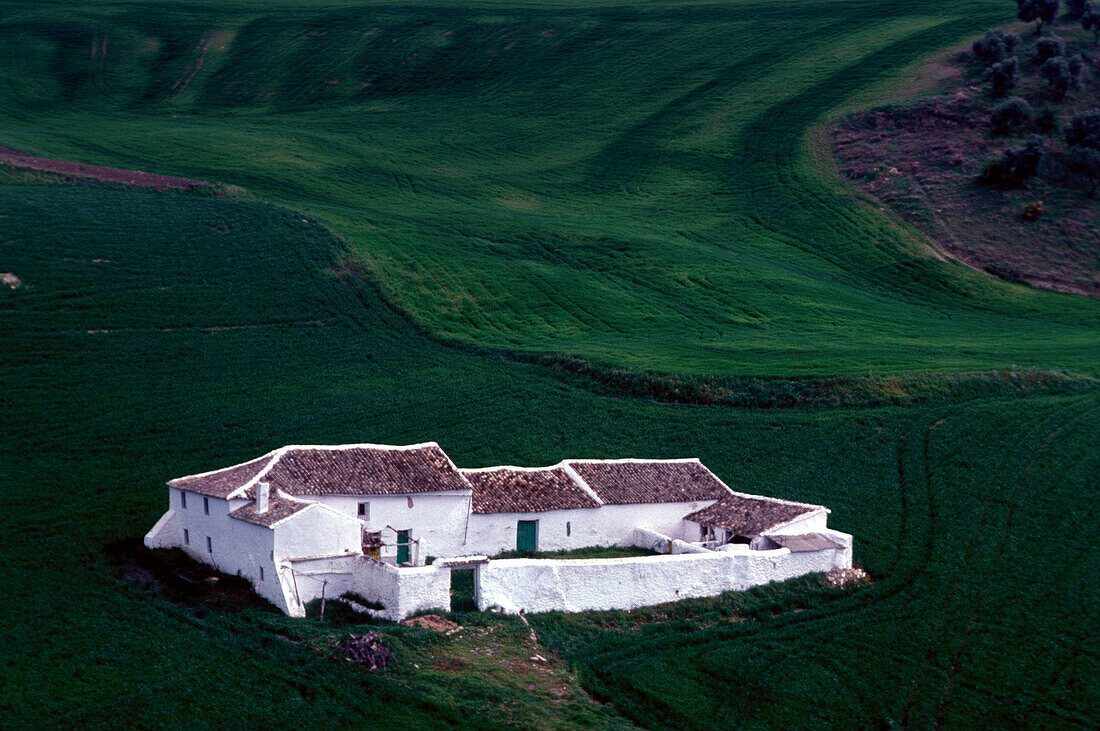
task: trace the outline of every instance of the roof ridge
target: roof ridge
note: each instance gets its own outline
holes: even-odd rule
[[[741,497],[759,499],[801,507],[826,510],[827,512],[831,512],[827,507],[822,505],[790,500],[768,496],[750,494],[731,490],[732,495]]]
[[[338,451],[354,449],[375,449],[387,451],[400,451],[431,447],[436,447],[443,451],[439,444],[434,441],[424,442],[406,445],[394,445],[371,443],[354,443],[331,445],[292,444],[281,447],[279,451],[286,451],[304,449],[327,451]]]
[[[563,460],[560,465],[570,479],[596,502],[598,506],[602,506],[606,504],[605,500],[573,469],[567,461]]]
[[[534,472],[554,470],[562,467],[562,462],[554,465],[537,467],[530,467],[511,465],[502,465],[473,468],[458,468],[459,472],[466,473],[512,470],[526,472]]]
[[[261,478],[267,475],[283,455],[288,451],[288,447],[284,446],[276,450],[269,461],[259,472],[238,488],[232,491],[227,495],[227,499],[232,499],[242,497],[246,491],[260,481]]]
[[[696,457],[678,458],[648,458],[626,457],[624,458],[600,458],[584,459],[574,458],[563,460],[562,464],[569,463],[588,463],[609,464],[632,463],[683,463],[694,462],[702,464],[700,458]]]
[[[198,473],[191,474],[173,478],[165,483],[170,486],[179,481],[208,476],[244,466],[252,462],[258,461],[274,454],[279,449],[275,449],[261,455],[236,464],[223,467]]]

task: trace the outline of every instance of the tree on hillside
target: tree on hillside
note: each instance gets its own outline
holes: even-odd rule
[[[1077,161],[1086,175],[1091,178],[1092,184],[1088,197],[1093,197],[1100,183],[1100,109],[1094,109],[1074,115],[1064,129],[1064,139],[1071,149],[1078,157]]]
[[[1059,4],[1059,0],[1018,0],[1018,18],[1026,22],[1037,22],[1037,28],[1036,33],[1041,35],[1044,23],[1052,22],[1057,14]]]
[[[1004,61],[992,64],[986,71],[985,77],[991,82],[991,95],[998,98],[1007,95],[1016,85],[1019,79],[1017,58],[1013,57]]]
[[[1029,136],[1023,146],[1008,148],[1000,160],[986,167],[979,178],[979,182],[1006,188],[1023,187],[1036,173],[1045,151],[1045,139],[1035,134]]]
[[[997,134],[1007,134],[1027,124],[1032,120],[1033,114],[1030,105],[1023,99],[1019,97],[1011,97],[997,106],[993,111],[991,117],[991,126]]]
[[[1064,55],[1065,49],[1065,43],[1060,39],[1052,36],[1038,40],[1035,46],[1033,57],[1035,63],[1040,64],[1050,58]]]
[[[1008,33],[998,29],[992,29],[987,31],[984,36],[973,43],[972,50],[976,57],[988,66],[1003,60],[1015,50],[1019,42],[1019,37],[1012,33]]]
[[[1090,0],[1066,0],[1066,18],[1073,20],[1080,19],[1090,3]]]
[[[1083,67],[1083,60],[1079,54],[1071,57],[1059,56],[1047,59],[1040,68],[1040,74],[1049,85],[1056,99],[1062,99],[1070,90],[1077,89],[1080,85],[1080,74]]]
[[[1081,23],[1084,28],[1094,33],[1094,43],[1100,42],[1100,7],[1090,2],[1081,17]]]

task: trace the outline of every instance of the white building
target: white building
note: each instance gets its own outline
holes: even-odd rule
[[[508,611],[603,608],[609,594],[598,591],[601,575],[621,577],[623,571],[653,575],[646,562],[664,561],[661,581],[670,586],[684,580],[689,595],[702,596],[786,576],[797,563],[799,573],[851,566],[851,537],[827,529],[825,507],[735,493],[697,460],[570,460],[545,468],[499,467],[459,470],[435,442],[401,447],[370,444],[284,447],[240,465],[169,481],[169,509],[145,538],[149,547],[176,547],[222,571],[247,578],[263,596],[287,613],[300,617],[308,600],[350,593],[385,607],[373,613],[395,620],[424,608],[448,609],[451,568],[476,565],[478,604]],[[722,563],[690,562],[671,572],[671,556],[586,560],[486,560],[505,551],[539,552],[608,545],[641,545],[667,554],[706,554]],[[680,597],[680,589],[661,592],[639,580],[637,592],[617,586],[615,606],[641,606],[660,596]],[[742,568],[769,560],[775,569],[748,575]],[[525,586],[570,574],[555,587]],[[700,584],[691,576],[703,569],[715,577]]]

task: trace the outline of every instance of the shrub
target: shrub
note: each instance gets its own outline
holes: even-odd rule
[[[1066,0],[1066,16],[1068,19],[1075,20],[1080,19],[1088,8],[1091,0]]]
[[[1065,49],[1065,43],[1060,39],[1052,36],[1038,40],[1035,46],[1033,57],[1035,63],[1040,64],[1051,58],[1064,55]]]
[[[979,182],[1004,188],[1023,187],[1036,172],[1045,150],[1045,139],[1037,135],[1030,135],[1024,146],[1008,148],[1000,160],[987,166],[979,177]]]
[[[972,51],[976,57],[988,66],[1003,60],[1010,55],[1018,45],[1019,37],[1012,33],[1008,33],[998,29],[993,29],[986,32],[985,36],[972,44]]]
[[[1037,131],[1048,133],[1057,129],[1059,122],[1057,111],[1049,105],[1045,105],[1034,118],[1034,127]]]
[[[1037,22],[1036,33],[1041,35],[1044,23],[1052,22],[1056,16],[1059,4],[1058,0],[1018,0],[1018,18],[1026,22]]]
[[[1037,219],[1044,211],[1044,205],[1042,201],[1036,201],[1025,204],[1022,215],[1024,220],[1032,221]]]
[[[1029,123],[1032,119],[1033,115],[1030,105],[1023,99],[1019,97],[1011,97],[997,106],[993,111],[991,117],[991,125],[996,134],[1006,134]]]
[[[1094,36],[1094,44],[1100,39],[1100,7],[1090,3],[1081,17],[1081,23],[1083,28],[1093,32]]]
[[[1064,130],[1064,139],[1076,155],[1076,160],[1083,173],[1092,180],[1092,186],[1088,194],[1092,198],[1100,182],[1100,109],[1094,109],[1074,115]]]
[[[991,82],[991,95],[995,97],[1002,97],[1008,94],[1016,85],[1019,79],[1017,58],[1011,58],[1006,60],[992,64],[986,71],[985,77]]]
[[[1079,54],[1071,57],[1059,56],[1047,59],[1040,68],[1040,74],[1048,84],[1056,99],[1063,99],[1069,91],[1078,88],[1080,84],[1079,76],[1083,67],[1083,60]]]

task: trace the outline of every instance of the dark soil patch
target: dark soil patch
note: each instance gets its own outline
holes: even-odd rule
[[[1053,99],[1028,59],[1033,40],[1026,36],[1019,56],[1024,77],[1014,93],[1025,98],[1036,112],[1051,110],[1055,116],[1054,126],[1027,125],[1014,136],[995,136],[989,122],[992,110],[1001,100],[988,97],[988,85],[981,80],[981,69],[967,53],[950,59],[958,70],[941,95],[910,107],[875,109],[845,118],[832,131],[832,142],[842,174],[862,191],[930,236],[940,253],[995,276],[1053,290],[1100,297],[1100,201],[1086,197],[1087,183],[1073,172],[1074,158],[1061,141],[1061,126],[1075,112],[1100,104],[1100,74],[1096,57],[1087,59],[1081,88],[1061,102]],[[1045,136],[1049,150],[1036,176],[1023,188],[1004,190],[976,182],[983,169],[1032,132]],[[1035,220],[1024,219],[1025,206],[1042,200],[1043,213]],[[1082,47],[1073,49],[1096,55],[1096,50]]]
[[[204,181],[155,174],[137,171],[77,163],[31,156],[8,148],[0,147],[0,164],[18,169],[49,173],[72,179],[88,179],[137,187],[150,187],[160,191],[169,190],[182,190],[189,191],[201,188],[215,190],[219,188],[216,184]]]

